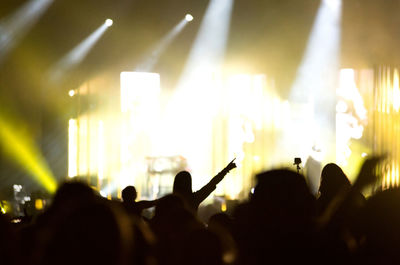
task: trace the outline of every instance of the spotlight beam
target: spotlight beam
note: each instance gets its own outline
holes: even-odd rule
[[[322,0],[313,26],[303,59],[299,68],[296,79],[292,88],[291,99],[294,100],[299,100],[308,101],[308,95],[312,94],[326,85],[330,80],[326,80],[327,75],[331,78],[338,75],[339,63],[340,33],[341,9],[341,0]]]
[[[193,18],[190,14],[188,14],[170,31],[153,47],[149,53],[147,53],[146,57],[135,69],[135,71],[150,72],[152,71],[154,67],[157,63],[161,55],[169,46],[178,35]]]
[[[292,115],[291,129],[286,131],[283,141],[290,146],[291,150],[297,153],[306,156],[315,144],[320,145],[324,151],[329,150],[331,156],[326,159],[333,159],[335,136],[335,119],[336,89],[338,84],[341,23],[341,12],[342,0],[322,0],[315,19],[302,61],[298,69],[296,78],[292,86],[289,98],[293,108]]]
[[[21,133],[21,129],[11,125],[9,121],[0,114],[0,142],[3,147],[3,150],[7,158],[16,163],[32,176],[48,191],[52,193],[56,191],[57,184],[53,176],[42,155],[29,136]]]
[[[209,153],[209,146],[207,138],[212,130],[210,122],[213,116],[215,95],[216,91],[213,86],[213,75],[221,68],[225,52],[234,0],[210,0],[203,18],[197,35],[195,39],[173,97],[168,104],[166,108],[164,121],[166,125],[165,135],[174,136],[167,140],[176,152],[184,156],[189,162],[194,174],[203,175],[207,175],[207,170],[204,166],[207,159],[199,159],[199,157],[207,157]],[[193,141],[187,135],[200,136],[198,140]],[[189,146],[193,150],[197,150],[196,154],[187,151]],[[179,122],[175,117],[180,117]],[[184,119],[185,123],[180,122]],[[194,185],[200,184],[193,182]],[[195,177],[196,181],[200,179]],[[173,143],[170,139],[174,139]]]
[[[5,18],[0,21],[0,64],[4,59],[5,57],[21,38],[23,38],[26,34],[36,23],[42,15],[48,8],[53,1],[54,0],[31,0],[25,4],[21,7],[13,14]]]
[[[209,4],[193,46],[189,55],[189,57],[183,73],[183,77],[180,82],[179,86],[185,86],[186,83],[193,79],[194,76],[208,72],[212,72],[220,67],[223,57],[224,57],[229,30],[231,15],[233,7],[233,0],[211,0]]]
[[[93,47],[96,44],[106,31],[113,23],[112,19],[107,19],[104,23],[74,48],[57,63],[50,72],[50,80],[55,81],[59,80],[67,71],[76,66],[82,62]]]

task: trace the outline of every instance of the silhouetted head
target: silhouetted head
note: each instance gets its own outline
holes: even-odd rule
[[[271,212],[300,216],[310,216],[314,214],[315,208],[315,199],[310,192],[303,176],[295,172],[288,170],[282,169],[280,170],[274,170],[263,172],[257,175],[256,174],[257,181],[257,185],[255,186],[254,193],[251,200],[259,206]]]
[[[58,189],[54,197],[52,208],[65,208],[67,204],[69,206],[66,208],[77,206],[82,206],[83,204],[91,202],[97,198],[94,191],[91,187],[84,183],[77,181],[70,181],[72,182],[67,182],[61,185]]]
[[[183,195],[192,193],[192,179],[190,173],[186,171],[180,171],[175,177],[173,187],[173,193],[181,194]]]
[[[228,215],[225,213],[216,213],[209,218],[208,224],[208,228],[217,230],[221,228],[223,228],[227,230],[227,231],[231,231],[233,224],[233,222],[229,215]]]
[[[121,261],[126,260],[128,253],[132,247],[133,233],[128,217],[121,211],[117,211],[107,203],[99,201],[86,206],[80,209],[76,209],[53,225],[49,239],[48,246],[44,250],[43,264],[100,264],[126,264]]]
[[[137,192],[134,186],[126,186],[122,191],[122,200],[125,202],[134,202],[136,200],[137,196]]]
[[[326,196],[330,197],[334,196],[343,189],[349,189],[351,186],[351,184],[347,177],[339,166],[333,163],[328,163],[323,169],[321,175],[321,182],[319,190],[321,194],[321,196]]]

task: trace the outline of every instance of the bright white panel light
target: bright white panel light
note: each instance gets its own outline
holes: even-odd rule
[[[69,119],[68,135],[68,176],[71,178],[77,176],[78,172],[78,164],[77,166],[78,160],[78,129],[77,120],[73,119]]]
[[[132,111],[140,105],[144,105],[148,103],[158,96],[160,89],[160,75],[156,73],[136,72],[121,72],[120,78],[121,82],[121,111],[123,112]]]
[[[108,28],[109,27],[113,25],[113,20],[111,19],[106,19],[105,24]]]
[[[190,14],[186,14],[185,19],[185,20],[189,22],[193,20],[193,16]]]

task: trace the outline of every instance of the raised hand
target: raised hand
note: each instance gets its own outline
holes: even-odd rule
[[[226,170],[228,172],[233,169],[237,167],[237,166],[234,162],[236,158],[235,158],[224,168],[224,172]]]
[[[234,158],[228,165],[215,176],[215,181],[218,181],[215,183],[217,183],[223,179],[225,175],[227,175],[231,169],[236,168],[236,164],[234,162],[236,158]]]

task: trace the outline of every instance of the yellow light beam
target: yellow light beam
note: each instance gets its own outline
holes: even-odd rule
[[[1,142],[5,153],[18,164],[27,172],[33,176],[40,183],[46,188],[46,190],[52,193],[57,189],[57,184],[53,176],[44,159],[33,143],[31,139],[17,129],[12,127],[4,118],[0,116],[0,142]]]

